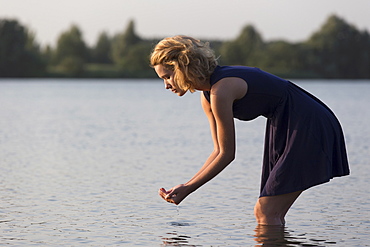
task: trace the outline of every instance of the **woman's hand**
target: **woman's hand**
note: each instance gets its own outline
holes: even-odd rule
[[[165,200],[170,203],[173,203],[177,205],[190,194],[187,186],[183,184],[181,184],[172,188],[167,191],[163,188],[162,187],[159,191],[159,195]]]

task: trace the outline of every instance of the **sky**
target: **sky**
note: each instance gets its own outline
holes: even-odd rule
[[[125,30],[130,20],[134,21],[137,34],[143,38],[161,38],[181,34],[192,36],[201,40],[212,39],[230,40],[237,37],[243,27],[249,24],[253,25],[262,36],[265,41],[283,39],[292,42],[298,42],[308,39],[313,32],[318,31],[330,15],[335,14],[362,31],[366,30],[370,33],[370,0],[185,0],[181,1],[173,0],[67,0],[60,1],[50,0],[0,0],[0,19],[16,19],[36,34],[36,40],[42,45],[47,45],[55,46],[57,39],[61,33],[69,29],[72,24],[76,24],[82,31],[84,40],[90,45],[94,45],[100,33],[104,31],[111,35],[116,34]]]

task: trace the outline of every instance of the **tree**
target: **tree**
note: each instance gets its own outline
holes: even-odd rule
[[[130,49],[129,49],[127,54],[126,55],[121,61],[120,65],[123,70],[124,70],[126,75],[130,77],[143,77],[150,76],[154,75],[153,69],[149,67],[149,55],[151,50],[151,46],[149,43],[145,42],[141,42],[141,43],[135,45]]]
[[[111,40],[106,32],[102,32],[99,36],[96,44],[92,51],[93,61],[97,63],[112,63],[111,56]]]
[[[315,75],[307,69],[307,63],[305,58],[308,51],[306,47],[300,43],[290,43],[286,41],[282,40],[275,40],[277,41],[272,41],[265,44],[265,49],[261,50],[255,65],[274,74],[284,77],[300,77],[305,76],[311,77]]]
[[[264,47],[264,43],[261,36],[257,31],[252,25],[246,25],[242,30],[239,36],[234,40],[229,42],[225,42],[220,49],[221,57],[221,61],[226,64],[252,65],[258,61],[258,56],[260,52]]]
[[[129,53],[130,49],[136,45],[140,42],[141,42],[141,38],[136,34],[134,21],[131,20],[128,25],[127,29],[122,33],[115,36],[113,40],[112,47],[112,56],[113,60],[116,64],[120,65],[125,56]]]
[[[35,41],[34,35],[25,27],[15,20],[0,20],[0,77],[15,77],[38,76],[44,75],[45,69],[45,63],[42,59],[39,46]]]
[[[83,73],[84,69],[84,65],[88,57],[88,50],[82,36],[82,32],[80,30],[76,25],[72,25],[70,29],[59,36],[55,53],[55,57],[54,59],[56,63],[60,66],[62,70],[72,76],[79,76]]]
[[[369,78],[370,74],[370,65],[369,61],[370,53],[370,40],[367,32],[360,32],[353,26],[347,23],[342,19],[332,14],[318,32],[314,33],[306,43],[312,52],[310,58],[310,65],[317,73],[326,78]]]

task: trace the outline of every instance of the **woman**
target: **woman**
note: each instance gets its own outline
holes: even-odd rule
[[[284,218],[293,203],[303,191],[313,186],[327,182],[334,177],[349,175],[349,170],[343,133],[340,124],[330,109],[319,100],[312,95],[290,82],[255,68],[239,66],[218,66],[213,52],[207,45],[193,38],[184,36],[177,36],[164,39],[157,44],[151,55],[151,64],[160,78],[164,80],[165,87],[180,96],[184,95],[188,91],[204,91],[201,95],[201,103],[210,125],[214,149],[202,167],[188,182],[176,186],[167,191],[162,188],[158,191],[162,198],[171,203],[178,204],[194,191],[213,178],[232,162],[235,156],[235,131],[233,118],[248,121],[262,115],[267,118],[265,142],[260,194],[254,210],[257,222],[262,225],[285,225]]]

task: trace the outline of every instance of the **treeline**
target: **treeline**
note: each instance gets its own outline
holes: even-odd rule
[[[145,39],[136,34],[134,22],[130,21],[127,27],[123,32],[110,36],[106,32],[102,32],[93,46],[89,47],[84,40],[82,32],[78,26],[73,25],[67,30],[61,33],[57,40],[55,47],[50,46],[42,47],[38,44],[33,33],[25,26],[15,20],[0,19],[0,77],[72,77],[95,78],[149,78],[157,76],[149,66],[148,58],[153,47],[160,39]],[[282,40],[264,41],[259,32],[251,25],[245,26],[234,40],[208,40],[215,51],[221,65],[244,65],[257,67],[286,78],[346,78],[357,79],[370,78],[370,34],[366,31],[361,31],[338,16],[331,15],[318,31],[312,34],[306,41],[293,43]]]

